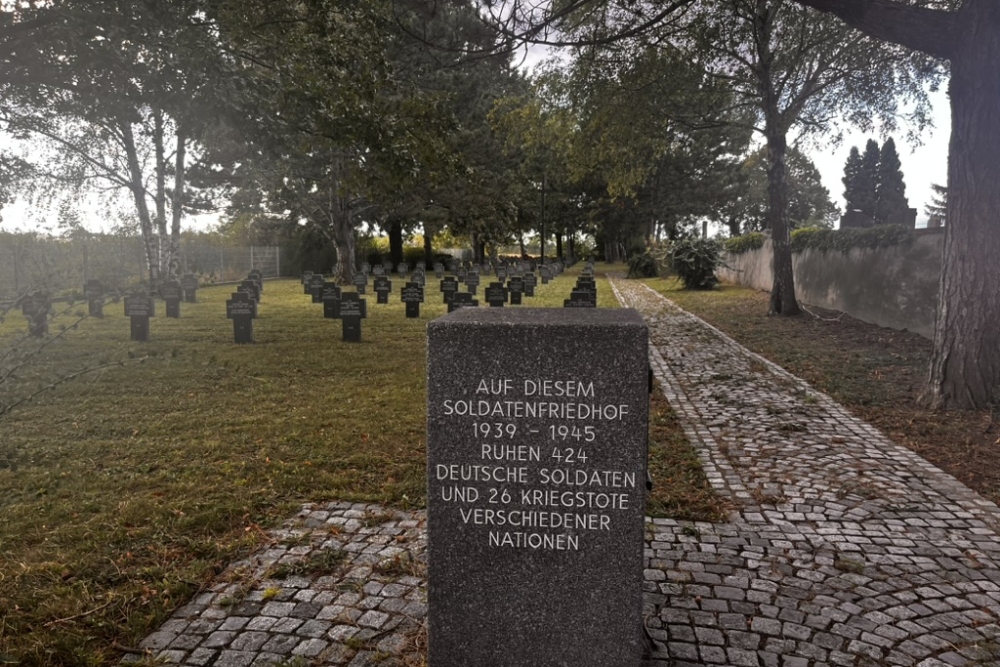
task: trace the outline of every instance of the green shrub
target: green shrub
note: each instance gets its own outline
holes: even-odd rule
[[[656,259],[651,252],[647,251],[634,256],[628,260],[628,278],[643,278],[656,277],[658,274],[658,268]]]
[[[724,243],[724,249],[731,254],[740,254],[763,247],[765,237],[763,233],[759,232],[751,232],[744,235],[727,239]]]
[[[911,229],[900,225],[879,225],[871,228],[849,228],[836,230],[827,228],[811,227],[793,230],[791,234],[791,248],[793,252],[800,252],[806,249],[825,251],[837,251],[845,253],[854,248],[870,249],[887,247],[912,242],[914,237]]]
[[[676,274],[682,281],[685,289],[709,290],[714,288],[719,282],[715,274],[715,269],[722,264],[721,257],[721,245],[717,240],[696,238],[673,241],[668,247],[665,259],[672,273]]]

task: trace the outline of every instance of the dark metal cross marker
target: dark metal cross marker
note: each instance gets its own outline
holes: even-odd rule
[[[254,343],[252,321],[257,315],[257,304],[248,292],[241,291],[232,294],[231,299],[226,301],[227,318],[233,319],[234,335],[234,344],[245,344]]]
[[[137,293],[124,297],[124,315],[130,318],[130,336],[132,341],[145,342],[149,341],[149,318],[155,316],[155,301],[146,293]]]

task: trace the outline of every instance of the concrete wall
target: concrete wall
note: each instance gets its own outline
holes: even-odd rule
[[[845,312],[861,320],[887,327],[912,331],[932,339],[939,283],[944,230],[916,230],[914,243],[879,249],[854,249],[848,252],[807,250],[792,255],[797,297],[802,303]],[[768,291],[772,285],[772,254],[771,241],[767,239],[762,249],[725,257],[728,267],[716,272],[724,280]]]

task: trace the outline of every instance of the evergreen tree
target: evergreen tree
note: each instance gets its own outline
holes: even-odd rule
[[[854,208],[860,211],[869,217],[874,219],[876,211],[877,199],[877,180],[879,171],[880,151],[878,144],[875,140],[869,139],[862,157]]]
[[[844,168],[844,177],[841,179],[845,187],[844,196],[846,203],[846,210],[849,211],[859,208],[859,192],[862,167],[862,161],[860,153],[856,146],[852,146]]]
[[[948,194],[948,187],[932,183],[931,186],[933,194],[931,202],[925,206],[925,211],[928,216],[935,217],[935,216],[944,221],[946,217],[946,213]]]
[[[895,147],[894,141],[890,136],[883,145],[880,152],[876,183],[876,195],[875,218],[877,224],[886,224],[894,214],[908,210],[908,201],[905,195],[905,185],[901,168],[901,163]]]

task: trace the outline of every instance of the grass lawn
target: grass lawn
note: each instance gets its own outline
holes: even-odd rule
[[[121,303],[107,304],[105,320],[87,319],[39,352],[19,374],[0,383],[0,403],[8,403],[58,378],[98,364],[104,368],[59,385],[0,418],[0,663],[26,666],[113,665],[123,655],[114,645],[132,646],[232,560],[261,543],[263,527],[275,525],[304,501],[344,500],[373,501],[404,509],[424,507],[426,322],[445,313],[435,280],[429,280],[420,319],[405,319],[396,278],[390,305],[377,305],[371,293],[360,344],[342,343],[340,321],[326,320],[296,280],[268,281],[254,326],[255,345],[235,346],[224,303],[233,287],[201,288],[197,304],[181,304],[181,319],[167,319],[160,301],[147,343],[131,343]],[[655,440],[650,464],[655,476],[672,482],[656,484],[649,510],[682,518],[721,519],[723,507],[708,489],[694,455],[672,421],[669,406],[654,398],[651,427]],[[524,301],[526,305],[561,307],[577,274],[572,270]],[[24,318],[10,314],[0,326],[0,355],[27,330]],[[618,306],[608,285],[598,279],[599,307]],[[67,314],[52,321],[53,333],[76,320]]]
[[[918,335],[868,324],[840,313],[811,308],[800,317],[767,317],[769,294],[729,284],[708,292],[684,291],[674,278],[643,281],[681,306],[708,321],[750,349],[765,356],[826,393],[903,446],[908,447],[994,502],[1000,502],[1000,468],[996,465],[1000,434],[1000,424],[989,411],[928,411],[917,404],[929,367],[931,341]]]

